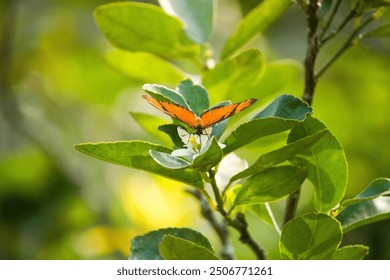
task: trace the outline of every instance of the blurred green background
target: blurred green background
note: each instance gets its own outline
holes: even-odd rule
[[[128,114],[129,110],[141,112],[151,110],[140,97],[143,82],[130,80],[110,67],[104,60],[104,52],[112,48],[96,26],[92,13],[96,6],[113,1],[87,0],[1,0],[0,5],[0,194],[0,259],[127,259],[130,239],[136,235],[159,228],[172,226],[193,228],[204,233],[218,249],[219,244],[213,232],[200,215],[196,201],[184,192],[185,188],[182,184],[134,170],[105,163],[78,153],[72,146],[78,143],[139,139],[157,141],[148,137]],[[316,116],[328,126],[344,146],[349,166],[349,181],[346,196],[351,198],[377,177],[390,177],[390,42],[385,39],[371,39],[348,51],[320,81],[313,105]],[[303,13],[295,5],[261,37],[249,44],[263,51],[268,61],[285,58],[292,58],[300,61],[304,58],[306,29]],[[370,246],[369,259],[390,259],[390,223],[385,221],[355,230],[345,235],[344,244],[364,244]],[[238,0],[220,0],[218,4],[211,44],[217,52],[242,15]],[[251,216],[250,229],[266,248],[271,259],[278,259],[276,232]],[[303,213],[311,209],[311,188],[305,187],[299,210]],[[283,92],[301,96],[303,85],[302,75]],[[254,258],[250,252],[235,241],[238,257],[245,259]],[[283,201],[274,205],[277,217],[282,218]],[[324,60],[341,42],[336,41],[320,59]],[[238,236],[232,231],[233,240]]]

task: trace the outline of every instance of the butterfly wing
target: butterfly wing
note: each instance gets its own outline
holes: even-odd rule
[[[255,102],[258,100],[254,98],[252,98],[245,101],[238,103],[228,105],[224,106],[218,106],[210,109],[206,111],[200,115],[200,122],[198,126],[199,126],[203,129],[212,126],[212,125],[230,117],[242,111],[250,106]]]
[[[148,95],[142,95],[142,96],[146,101],[159,110],[164,113],[184,123],[193,128],[195,128],[199,126],[199,122],[200,120],[193,112],[182,106],[174,103],[163,101],[158,100]]]

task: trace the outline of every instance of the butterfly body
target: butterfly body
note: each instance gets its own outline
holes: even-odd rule
[[[193,112],[185,107],[175,103],[158,100],[152,97],[147,95],[143,95],[142,97],[153,106],[159,110],[176,119],[182,122],[195,130],[196,134],[202,134],[204,130],[223,120],[228,118],[238,113],[252,105],[258,99],[252,98],[247,100],[239,103],[231,104],[223,106],[216,106],[209,109],[205,111],[198,116]]]

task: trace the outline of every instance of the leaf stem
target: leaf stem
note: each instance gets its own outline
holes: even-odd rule
[[[265,203],[265,206],[267,210],[268,214],[270,217],[275,229],[279,235],[279,236],[281,235],[281,231],[277,223],[271,208],[269,204],[270,203]]]
[[[342,1],[341,0],[337,0],[337,1],[334,7],[333,8],[331,13],[321,33],[320,38],[323,38],[327,32],[332,23],[337,12]]]
[[[326,37],[322,39],[321,40],[320,44],[323,45],[342,31],[349,22],[352,19],[356,16],[357,12],[357,7],[355,7],[347,16],[335,30],[330,34]],[[324,32],[323,35],[325,35]]]
[[[223,200],[219,189],[216,182],[215,177],[215,171],[211,169],[210,168],[209,173],[210,183],[212,187],[213,192],[217,203],[217,208],[220,213],[224,216],[228,215],[227,214],[224,208],[223,204]]]
[[[215,231],[221,241],[222,246],[220,254],[222,258],[227,260],[231,260],[235,259],[234,256],[233,247],[230,242],[228,229],[226,223],[222,223],[218,221],[217,217],[216,217],[212,208],[210,205],[208,200],[201,191],[194,189],[185,190],[199,200],[201,211],[202,216],[207,220]]]
[[[265,252],[260,246],[257,242],[248,231],[248,225],[246,221],[244,213],[237,213],[236,217],[233,220],[230,216],[230,211],[228,214],[224,208],[223,200],[215,179],[215,171],[211,169],[209,172],[210,183],[212,187],[217,204],[217,209],[221,214],[227,224],[237,230],[240,234],[240,241],[245,244],[249,246],[253,252],[254,252],[258,259],[262,260],[266,259]]]

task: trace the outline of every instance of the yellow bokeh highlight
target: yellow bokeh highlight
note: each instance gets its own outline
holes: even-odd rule
[[[199,210],[194,198],[184,191],[186,186],[181,183],[160,177],[141,174],[135,174],[125,179],[121,185],[119,195],[124,211],[132,222],[143,231],[147,231],[167,227],[188,227],[192,225],[198,216]]]
[[[136,235],[134,230],[122,229],[118,229],[101,226],[97,226],[89,229],[79,234],[74,238],[73,243],[75,251],[76,251],[85,258],[95,258],[100,256],[104,256],[118,251],[125,256],[129,256],[130,240]]]

